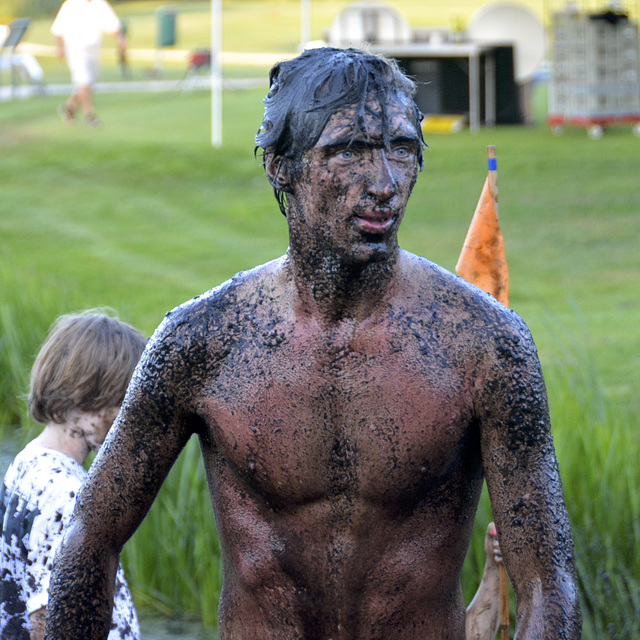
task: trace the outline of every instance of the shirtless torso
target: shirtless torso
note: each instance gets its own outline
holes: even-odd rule
[[[166,433],[154,426],[171,420],[181,426],[178,447],[194,432],[200,436],[224,558],[225,573],[220,612],[220,638],[275,640],[328,638],[464,639],[464,607],[459,580],[483,478],[482,444],[504,436],[482,431],[482,413],[504,410],[491,382],[507,378],[520,367],[535,365],[534,350],[518,317],[424,259],[402,252],[398,265],[399,277],[378,310],[362,321],[347,318],[325,325],[297,308],[285,258],[243,275],[170,314],[153,341],[162,346],[161,359],[150,358],[136,379],[135,415],[122,414],[131,428],[109,444],[117,461],[138,441],[161,457],[146,464],[155,467],[177,454],[167,449]],[[106,487],[116,470],[103,459],[100,486]],[[522,393],[516,375],[505,395]],[[167,395],[171,389],[167,407],[157,399]],[[516,359],[509,346],[519,342]],[[146,493],[128,499],[146,500]]]
[[[220,616],[228,637],[257,638],[374,638],[430,638],[428,629],[438,629],[433,638],[463,638],[464,607],[458,578],[468,543],[482,480],[479,433],[474,406],[477,401],[472,375],[489,364],[489,355],[462,338],[452,310],[424,309],[424,296],[442,287],[447,278],[436,268],[405,255],[414,278],[404,278],[380,310],[362,322],[346,319],[329,328],[281,303],[292,294],[279,289],[276,265],[231,287],[232,318],[223,318],[224,333],[213,351],[227,353],[206,388],[193,388],[193,403],[202,419],[204,459],[213,492],[220,535],[228,560]],[[465,311],[464,319],[480,326],[487,322]],[[245,299],[238,318],[237,299]],[[213,335],[209,326],[202,335]]]

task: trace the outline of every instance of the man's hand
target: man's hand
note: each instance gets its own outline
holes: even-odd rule
[[[127,39],[125,33],[121,30],[112,34],[116,41],[117,45],[122,57],[125,56],[128,45]]]

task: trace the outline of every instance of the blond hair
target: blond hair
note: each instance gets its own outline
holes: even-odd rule
[[[62,423],[71,409],[92,412],[121,405],[127,386],[146,343],[145,338],[138,330],[101,310],[89,310],[81,313],[63,315],[56,320],[38,354],[32,368],[29,393],[27,401],[29,413],[33,419],[43,424],[51,422]]]

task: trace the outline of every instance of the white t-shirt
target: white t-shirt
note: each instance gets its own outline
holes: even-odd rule
[[[61,36],[65,42],[65,46],[75,48],[96,48],[100,46],[103,33],[113,34],[118,32],[121,28],[121,23],[109,3],[105,0],[66,0],[60,9],[51,29],[51,33],[55,36]]]
[[[49,584],[53,560],[64,531],[70,520],[77,494],[87,475],[86,470],[72,458],[60,452],[42,447],[32,441],[16,457],[7,471],[0,493],[0,518],[2,522],[2,535],[0,539],[0,639],[29,640],[29,615],[47,605]],[[121,565],[117,571],[111,632],[108,640],[139,640],[140,634],[137,617]]]

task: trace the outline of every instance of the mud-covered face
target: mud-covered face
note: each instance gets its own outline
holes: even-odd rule
[[[368,101],[364,125],[354,134],[356,127],[355,109],[347,108],[332,115],[315,146],[305,153],[293,180],[288,218],[292,243],[307,242],[310,250],[338,254],[345,263],[363,263],[383,260],[397,250],[397,232],[417,176],[421,139],[411,119],[408,99],[398,96],[389,100],[385,107],[388,130],[386,137],[381,106],[375,98]]]
[[[104,441],[120,409],[119,405],[98,411],[88,412],[77,410],[69,413],[68,421],[71,426],[71,433],[73,437],[82,438],[86,444],[87,452],[90,450],[97,452]]]

